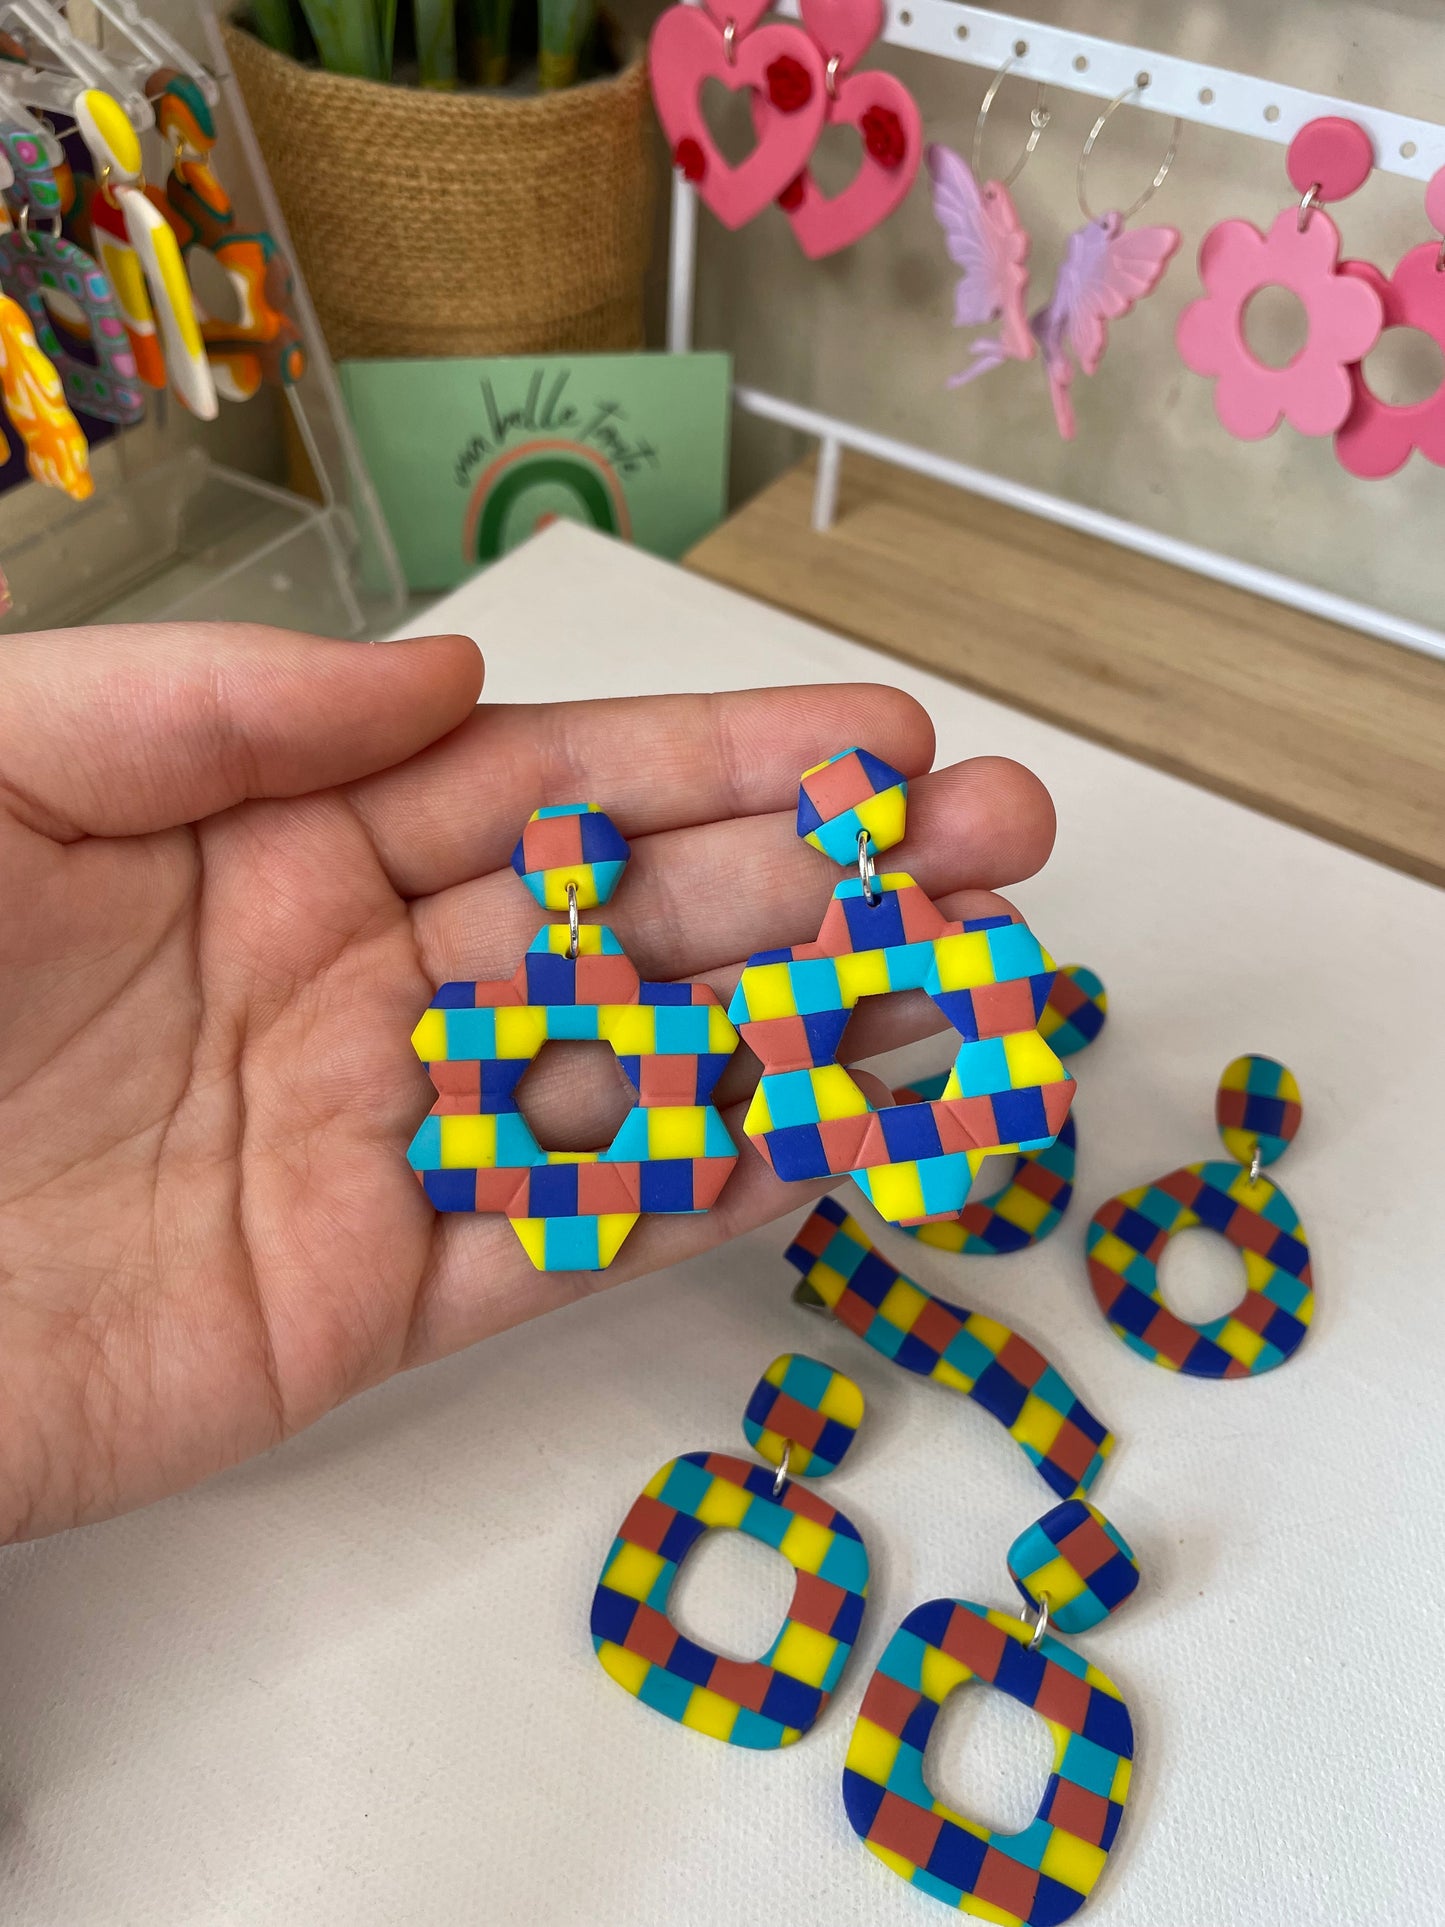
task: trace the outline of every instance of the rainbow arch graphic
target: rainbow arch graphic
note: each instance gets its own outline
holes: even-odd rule
[[[533,440],[497,458],[479,475],[470,499],[464,524],[463,547],[466,561],[488,563],[506,551],[509,522],[518,503],[533,489],[561,490],[576,505],[581,521],[624,540],[631,540],[630,514],[619,476],[593,448],[568,440]]]

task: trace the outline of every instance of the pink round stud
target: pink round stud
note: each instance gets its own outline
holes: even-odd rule
[[[1434,228],[1445,234],[1445,166],[1431,178],[1425,190],[1424,203],[1426,217]]]
[[[1302,196],[1314,187],[1319,202],[1340,201],[1357,191],[1369,176],[1375,161],[1370,135],[1357,123],[1334,115],[1307,122],[1288,147],[1286,164],[1289,181]]]

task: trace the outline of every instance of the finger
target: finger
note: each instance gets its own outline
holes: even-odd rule
[[[791,813],[712,823],[637,839],[619,900],[605,913],[641,974],[669,981],[737,964],[752,953],[816,938],[838,869],[796,837]],[[931,895],[1018,881],[1041,866],[1052,844],[1055,814],[1046,789],[1029,771],[1006,759],[978,758],[911,782],[908,835],[896,858]],[[453,978],[510,976],[538,926],[536,906],[508,869],[447,890],[412,907],[422,965],[437,983]]]
[[[469,716],[482,683],[482,659],[467,637],[445,636],[377,646],[338,642],[255,625],[125,625],[17,636],[0,643],[0,797],[25,824],[57,839],[142,833],[186,823],[251,798],[297,795],[361,777],[412,756]]]
[[[435,892],[505,866],[529,814],[540,805],[597,801],[629,839],[670,828],[794,807],[800,772],[858,739],[910,778],[929,768],[934,748],[933,724],[920,704],[899,690],[884,685],[852,684],[793,687],[725,693],[483,708],[456,734],[406,766],[357,785],[351,795],[395,888],[406,897]]]

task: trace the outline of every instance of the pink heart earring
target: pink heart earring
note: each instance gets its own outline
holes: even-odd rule
[[[1075,361],[1086,376],[1095,375],[1108,343],[1108,321],[1123,319],[1156,288],[1181,240],[1179,230],[1170,226],[1126,227],[1163,184],[1177,156],[1181,122],[1175,119],[1168,149],[1152,181],[1127,210],[1095,215],[1087,200],[1087,169],[1094,147],[1113,114],[1139,90],[1136,86],[1113,98],[1095,122],[1082,148],[1076,171],[1076,196],[1086,224],[1069,236],[1051,300],[1031,318],[1030,326],[1042,349],[1058,431],[1065,440],[1075,438],[1076,422],[1071,393]]]
[[[1335,455],[1347,472],[1365,479],[1385,478],[1401,469],[1416,448],[1431,463],[1445,466],[1445,381],[1429,396],[1415,404],[1396,406],[1380,400],[1369,388],[1360,362],[1349,368],[1352,396],[1350,411],[1335,437]],[[1340,274],[1354,277],[1373,289],[1381,301],[1384,328],[1407,327],[1421,330],[1445,349],[1445,242],[1430,241],[1417,246],[1404,255],[1389,278],[1371,263],[1351,260],[1342,264]],[[1445,171],[1444,167],[1432,177],[1425,194],[1425,214],[1434,228],[1445,232]]]
[[[908,90],[892,75],[875,70],[850,71],[883,29],[883,0],[799,0],[805,28],[825,61],[826,124],[856,127],[862,141],[862,162],[852,182],[836,196],[824,195],[806,166],[778,197],[802,249],[810,259],[818,259],[854,244],[894,212],[907,195],[917,172],[922,150],[921,116]],[[773,110],[757,99],[754,119],[761,123]]]
[[[948,380],[947,387],[959,387],[1008,360],[1032,360],[1036,348],[1027,320],[1029,234],[1021,223],[1009,190],[1036,148],[1050,121],[1044,85],[1038,86],[1025,147],[1007,176],[980,183],[984,132],[990,109],[1013,62],[1011,56],[997,72],[982,100],[974,130],[971,167],[953,150],[936,142],[926,149],[935,218],[943,229],[948,255],[965,272],[955,291],[954,326],[969,327],[998,324],[998,335],[977,339],[971,344],[972,364]]]
[[[676,4],[660,14],[649,42],[649,67],[654,103],[676,164],[717,218],[733,230],[747,223],[778,198],[805,167],[823,125],[828,105],[823,60],[812,40],[797,26],[775,23],[756,27],[769,0],[705,0],[705,8]],[[702,86],[712,77],[734,92],[747,88],[776,109],[759,128],[754,151],[735,168],[724,159],[711,135],[701,105]]]
[[[1351,370],[1375,345],[1385,318],[1381,295],[1368,280],[1340,269],[1338,231],[1322,204],[1347,197],[1362,185],[1374,165],[1370,136],[1356,122],[1325,116],[1304,126],[1287,151],[1287,174],[1302,198],[1277,216],[1266,236],[1242,218],[1223,221],[1206,233],[1199,252],[1199,270],[1206,292],[1180,315],[1175,342],[1187,367],[1215,380],[1214,407],[1222,426],[1240,440],[1270,435],[1284,418],[1303,435],[1331,435],[1344,424],[1354,398]],[[1269,286],[1284,286],[1305,308],[1309,332],[1304,346],[1285,367],[1271,368],[1252,352],[1243,334],[1244,309],[1254,295]]]

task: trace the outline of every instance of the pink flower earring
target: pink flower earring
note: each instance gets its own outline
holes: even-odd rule
[[[1416,449],[1431,463],[1445,466],[1445,381],[1429,396],[1415,404],[1396,406],[1383,402],[1369,388],[1360,362],[1349,368],[1352,396],[1350,411],[1335,437],[1335,455],[1347,472],[1365,479],[1385,478],[1401,469]],[[1356,278],[1375,291],[1382,304],[1384,328],[1405,327],[1421,330],[1445,350],[1445,242],[1428,241],[1408,251],[1389,278],[1371,263],[1351,260],[1342,265],[1341,274]],[[1431,180],[1425,192],[1425,212],[1432,226],[1445,233],[1445,171],[1443,167]]]
[[[734,230],[758,216],[799,177],[817,141],[828,107],[823,60],[810,37],[795,25],[772,23],[756,27],[769,0],[706,0],[706,6],[672,5],[656,21],[649,45],[649,67],[654,103],[671,148],[673,160],[719,220]],[[712,77],[733,91],[748,89],[774,109],[758,127],[754,151],[736,167],[729,165],[716,146],[701,108],[702,87]]]
[[[816,260],[852,245],[892,214],[906,197],[916,175],[922,152],[921,116],[911,94],[894,76],[880,71],[852,72],[857,62],[881,33],[885,16],[882,0],[799,0],[802,23],[825,61],[826,124],[856,127],[862,142],[862,163],[852,182],[836,196],[824,195],[806,166],[778,198],[804,253]],[[773,108],[755,95],[754,116],[760,133]]]
[[[998,324],[998,335],[976,339],[971,345],[972,364],[948,379],[947,387],[960,387],[1008,360],[1032,360],[1036,347],[1027,320],[1029,234],[1020,221],[1009,190],[1032,155],[1050,121],[1044,85],[1038,86],[1026,145],[1006,177],[980,183],[983,139],[988,115],[1012,63],[1012,57],[998,71],[983,98],[976,121],[969,166],[954,150],[935,142],[925,154],[932,184],[934,215],[944,232],[948,256],[965,272],[955,291],[954,325],[961,328]]]
[[[1339,265],[1340,234],[1322,206],[1357,191],[1372,170],[1373,152],[1368,134],[1355,123],[1335,116],[1310,121],[1289,144],[1286,173],[1302,199],[1276,216],[1267,236],[1242,218],[1222,221],[1207,233],[1200,247],[1199,268],[1206,294],[1183,310],[1176,337],[1179,354],[1190,370],[1215,379],[1214,408],[1223,427],[1238,439],[1259,439],[1271,433],[1284,418],[1305,435],[1332,435],[1346,420],[1356,393],[1351,370],[1374,347],[1385,318],[1382,297],[1370,280]],[[1272,368],[1255,357],[1243,336],[1244,309],[1253,296],[1269,286],[1284,286],[1305,308],[1309,330],[1304,348],[1283,368]]]
[[[1042,350],[1057,427],[1062,438],[1073,440],[1077,427],[1071,394],[1075,360],[1085,375],[1094,376],[1107,346],[1109,321],[1122,319],[1156,288],[1181,241],[1179,230],[1165,225],[1128,229],[1127,222],[1144,207],[1164,183],[1176,158],[1182,122],[1175,119],[1168,149],[1152,181],[1128,209],[1095,216],[1086,198],[1087,169],[1094,147],[1113,114],[1138,91],[1137,85],[1116,96],[1096,119],[1081,151],[1076,172],[1076,196],[1086,223],[1069,237],[1051,300],[1031,318],[1030,327]]]

